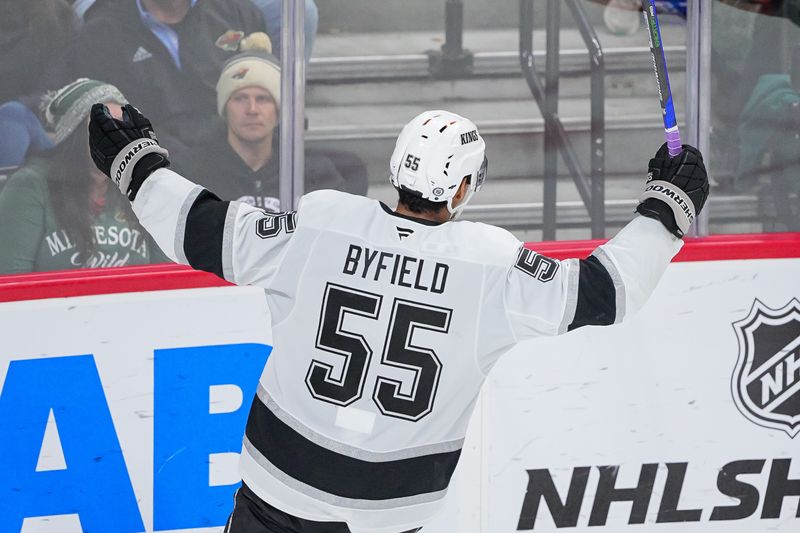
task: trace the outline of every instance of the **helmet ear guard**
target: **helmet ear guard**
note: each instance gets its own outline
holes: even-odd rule
[[[475,182],[474,187],[475,192],[479,191],[486,179],[488,172],[488,157],[484,154],[483,161],[477,173]]]
[[[462,212],[475,193],[479,191],[485,181],[488,170],[488,157],[484,154],[482,163],[477,172],[473,175],[463,176],[470,179],[466,195],[459,205],[454,208],[452,204],[453,197],[449,198],[447,202],[447,208],[451,215],[451,220],[456,219]]]

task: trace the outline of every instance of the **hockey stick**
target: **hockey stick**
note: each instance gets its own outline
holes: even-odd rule
[[[658,88],[664,123],[666,140],[670,157],[675,157],[682,152],[682,145],[670,87],[666,61],[660,29],[656,11],[655,0],[641,0],[649,38],[650,46]]]

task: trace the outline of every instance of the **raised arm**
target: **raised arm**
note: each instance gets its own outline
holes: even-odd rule
[[[93,160],[99,169],[112,179],[132,204],[135,214],[165,254],[174,261],[213,273],[233,283],[267,285],[278,266],[295,227],[295,213],[273,215],[243,203],[223,201],[209,191],[168,169],[168,152],[159,146],[150,122],[131,105],[124,106],[122,120],[114,119],[103,104],[95,104],[92,109],[90,124],[90,147]]]
[[[517,338],[563,333],[586,325],[608,325],[620,322],[643,306],[652,293],[669,263],[682,246],[682,237],[704,205],[709,191],[707,175],[700,151],[686,145],[682,154],[674,159],[668,157],[665,144],[650,161],[648,180],[636,211],[640,214],[607,243],[599,247],[586,259],[559,261],[548,258],[522,248],[514,265],[508,272],[505,284],[506,305],[512,329]]]

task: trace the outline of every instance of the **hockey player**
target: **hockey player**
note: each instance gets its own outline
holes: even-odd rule
[[[226,201],[168,169],[167,152],[159,146],[149,121],[129,105],[119,121],[98,103],[91,111],[90,140],[92,158],[130,200],[137,217],[171,259],[213,273],[235,284],[262,286],[267,293],[274,346],[259,383],[246,426],[240,468],[243,481],[225,531],[232,533],[394,533],[419,530],[441,507],[481,385],[497,359],[524,338],[560,334],[587,325],[608,325],[620,322],[643,305],[682,243],[681,238],[708,197],[708,182],[701,154],[688,145],[680,157],[670,160],[663,145],[649,164],[649,178],[635,219],[585,260],[557,261],[535,253],[502,228],[454,219],[486,179],[485,143],[471,121],[446,111],[428,111],[413,119],[401,132],[390,162],[390,180],[400,193],[396,209],[369,198],[324,189],[303,196],[295,213],[271,214],[245,204]]]

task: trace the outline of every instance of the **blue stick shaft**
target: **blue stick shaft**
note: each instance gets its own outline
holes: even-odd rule
[[[662,109],[666,140],[670,157],[675,157],[682,152],[682,145],[669,80],[667,66],[655,4],[655,0],[641,0],[650,43],[651,52],[653,57],[654,67],[659,93],[659,98]]]

